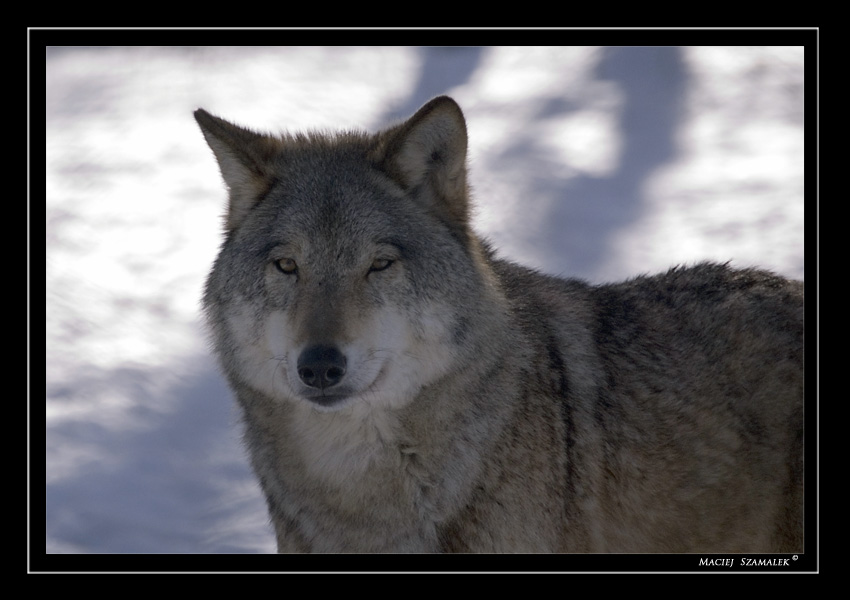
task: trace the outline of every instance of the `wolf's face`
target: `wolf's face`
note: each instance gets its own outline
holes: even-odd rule
[[[476,320],[493,311],[481,310],[480,303],[493,292],[481,267],[484,251],[469,229],[466,175],[466,129],[457,104],[445,98],[434,101],[407,122],[373,136],[362,134],[269,136],[246,130],[198,110],[196,117],[218,161],[230,193],[226,240],[206,286],[205,305],[221,361],[230,378],[276,399],[302,401],[322,411],[332,411],[355,403],[398,408],[459,364],[460,355],[474,353]]]
[[[242,377],[249,373],[247,384],[274,398],[305,401],[322,411],[334,411],[355,402],[384,407],[402,407],[423,387],[448,371],[457,352],[462,311],[458,310],[459,290],[448,286],[444,276],[447,272],[470,271],[463,280],[473,284],[474,274],[441,224],[418,208],[394,182],[369,166],[345,156],[315,156],[309,166],[303,154],[294,169],[290,160],[283,163],[276,183],[239,225],[227,243],[227,259],[220,259],[210,286],[226,286],[227,292],[217,296],[231,299],[232,306],[222,311]]]

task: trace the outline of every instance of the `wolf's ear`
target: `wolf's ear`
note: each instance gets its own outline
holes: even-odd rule
[[[215,154],[224,180],[230,192],[229,206],[225,225],[228,232],[234,230],[242,221],[254,205],[268,190],[272,182],[273,160],[283,143],[278,138],[260,134],[232,124],[208,113],[202,109],[197,109],[194,115],[208,144]]]
[[[407,121],[383,134],[378,150],[381,166],[393,179],[453,228],[457,228],[465,232],[468,220],[468,191],[466,177],[467,134],[465,120],[460,108],[454,100],[446,96],[440,96],[427,103]]]

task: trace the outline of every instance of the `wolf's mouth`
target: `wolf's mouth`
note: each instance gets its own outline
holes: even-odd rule
[[[313,408],[321,412],[330,412],[338,410],[347,405],[355,398],[350,389],[340,389],[333,392],[316,390],[304,390],[300,395],[301,398],[311,404]]]
[[[321,394],[306,396],[309,401],[324,407],[331,407],[342,403],[347,399],[351,397],[349,394],[343,394],[337,393],[335,394]]]

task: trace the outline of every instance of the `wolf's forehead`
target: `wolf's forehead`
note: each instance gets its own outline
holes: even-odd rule
[[[355,186],[340,183],[309,187],[294,194],[285,191],[280,197],[272,199],[275,204],[276,219],[280,225],[294,233],[301,232],[311,236],[367,236],[374,230],[392,229],[405,220],[399,215],[395,215],[398,201],[377,189],[359,185]]]
[[[392,185],[391,181],[361,154],[337,152],[305,152],[281,156],[276,166],[274,192],[287,203],[303,203],[305,211],[312,207],[318,207],[326,211],[337,209],[353,202],[367,202],[376,195],[385,194]]]
[[[310,248],[310,254],[327,254],[328,258],[341,259],[354,256],[369,246],[386,244],[400,245],[407,229],[405,220],[396,216],[393,205],[399,200],[367,188],[341,188],[322,186],[303,191],[296,196],[286,193],[269,198],[271,206],[264,207],[274,213],[267,222],[273,231],[273,236],[283,242],[304,249]]]

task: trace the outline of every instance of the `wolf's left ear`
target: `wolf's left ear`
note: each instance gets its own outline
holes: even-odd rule
[[[273,137],[257,133],[230,123],[212,115],[202,109],[197,109],[194,115],[208,144],[216,156],[224,181],[231,193],[226,221],[227,232],[236,229],[251,209],[267,191],[273,180],[273,162],[281,147],[281,141]]]
[[[463,113],[455,101],[447,96],[440,96],[427,103],[406,122],[384,133],[379,148],[381,166],[393,179],[452,227],[466,228],[468,219],[468,191],[466,177],[467,132]]]

